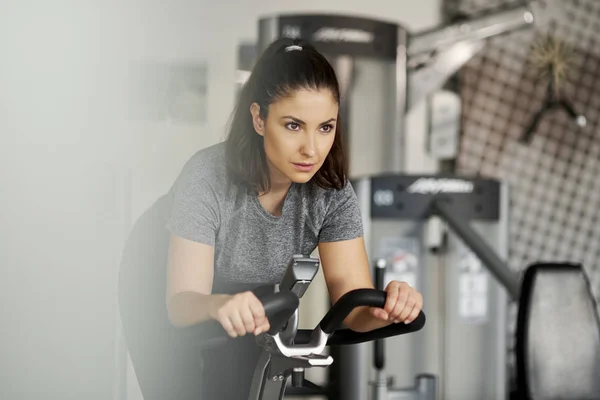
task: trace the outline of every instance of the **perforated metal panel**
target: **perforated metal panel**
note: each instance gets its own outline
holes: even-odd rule
[[[536,29],[495,38],[459,72],[461,95],[463,99],[463,128],[457,172],[474,173],[507,181],[511,188],[511,223],[510,264],[515,268],[523,268],[535,261],[544,260],[582,262],[591,279],[595,295],[600,301],[600,0],[561,0],[542,2],[536,17]],[[567,74],[563,92],[576,110],[587,118],[587,126],[581,128],[560,109],[544,114],[530,144],[519,141],[533,115],[542,105],[546,96],[548,77],[541,76],[529,60],[534,43],[543,32],[552,32],[572,47],[571,67]],[[447,12],[469,14],[514,4],[518,1],[448,0],[445,6]]]

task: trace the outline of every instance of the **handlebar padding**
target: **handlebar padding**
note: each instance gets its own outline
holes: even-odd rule
[[[331,334],[342,325],[345,319],[355,308],[364,306],[384,308],[387,294],[383,291],[374,289],[355,289],[343,295],[332,307],[323,318],[319,325],[322,331],[327,334]]]
[[[421,311],[419,315],[411,324],[396,323],[368,332],[357,332],[350,329],[343,329],[337,330],[328,338],[327,346],[337,346],[350,345],[379,340],[394,336],[412,333],[419,331],[425,326],[426,320],[426,315]],[[309,343],[313,330],[303,329],[298,331],[294,341],[295,344],[300,345]]]
[[[419,315],[411,324],[398,323],[394,323],[382,328],[362,333],[347,329],[338,330],[328,339],[328,345],[333,346],[337,346],[357,344],[395,336],[417,332],[424,327],[426,320],[425,314],[421,311]]]
[[[297,295],[289,290],[280,292],[269,294],[259,298],[263,305],[266,316],[269,321],[270,329],[268,333],[272,335],[276,334],[289,320],[299,306],[299,299]]]

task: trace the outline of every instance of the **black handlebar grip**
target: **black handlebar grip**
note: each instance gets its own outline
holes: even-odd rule
[[[294,293],[290,291],[284,291],[266,295],[259,298],[263,305],[266,316],[269,322],[270,328],[267,334],[274,335],[281,330],[295,312],[299,306],[299,297]]]
[[[358,332],[348,329],[344,329],[336,330],[328,339],[327,346],[338,346],[351,345],[374,341],[390,337],[413,333],[419,331],[425,326],[426,320],[425,314],[421,311],[416,319],[409,324],[399,323],[394,323],[382,328],[366,332]],[[298,329],[294,342],[296,345],[308,344],[313,336],[313,330],[303,329]]]
[[[372,289],[355,289],[342,296],[332,307],[323,318],[319,325],[322,331],[327,334],[332,334],[336,329],[342,325],[344,320],[355,308],[364,306],[384,308],[387,294],[383,291]]]
[[[263,305],[265,313],[270,325],[270,334],[274,334],[282,328],[299,306],[299,298],[292,292],[287,291],[274,293],[272,287],[265,286],[251,290],[257,297]],[[179,339],[191,344],[202,349],[216,348],[226,344],[228,340],[232,339],[223,328],[219,321],[215,320],[210,320],[193,326],[178,328],[176,331]]]
[[[425,314],[421,311],[416,319],[409,324],[399,323],[393,323],[382,328],[366,332],[358,332],[347,329],[342,329],[335,332],[328,340],[328,345],[333,346],[337,346],[350,345],[373,341],[381,340],[390,337],[413,333],[419,331],[425,326],[426,320]]]

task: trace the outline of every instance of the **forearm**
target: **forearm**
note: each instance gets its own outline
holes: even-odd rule
[[[207,295],[195,292],[181,292],[170,298],[167,302],[167,307],[169,319],[174,326],[181,327],[191,326],[214,318],[215,313],[218,308],[223,302],[231,296],[227,295]]]
[[[390,322],[377,318],[369,311],[369,307],[358,307],[350,313],[344,322],[347,327],[352,330],[358,332],[366,332],[381,328],[390,325]]]

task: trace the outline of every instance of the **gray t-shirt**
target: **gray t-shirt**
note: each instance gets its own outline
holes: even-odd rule
[[[261,205],[256,195],[249,194],[245,188],[232,184],[228,178],[225,161],[225,147],[223,142],[199,151],[187,162],[175,185],[171,214],[166,228],[174,234],[190,240],[215,246],[215,282],[275,284],[281,280],[288,262],[294,254],[310,255],[320,242],[342,241],[362,236],[363,230],[360,211],[356,195],[349,181],[343,190],[326,190],[314,184],[292,184],[285,200],[281,216],[275,216],[267,212]]]

